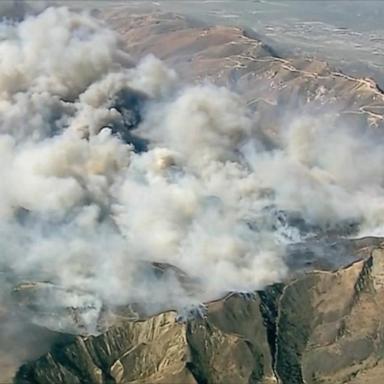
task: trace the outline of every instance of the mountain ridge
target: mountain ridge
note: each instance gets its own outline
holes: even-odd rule
[[[122,319],[122,324],[111,326],[99,336],[69,336],[54,346],[51,352],[21,367],[15,379],[15,383],[137,383],[200,383],[226,383],[337,384],[341,382],[351,384],[377,384],[377,379],[384,370],[381,354],[384,350],[384,330],[381,323],[384,314],[380,308],[384,269],[381,239],[373,238],[354,250],[353,240],[344,240],[349,244],[341,251],[344,264],[321,268],[315,264],[322,259],[316,253],[308,256],[308,243],[301,253],[294,248],[290,259],[305,271],[288,282],[277,283],[259,291],[248,293],[230,293],[224,297],[207,303],[205,308],[193,312],[194,316],[181,318],[172,310],[134,321]],[[178,15],[130,15],[125,11],[105,11],[98,15],[120,33],[124,44],[134,59],[153,53],[178,71],[184,82],[197,82],[207,78],[216,84],[226,86],[240,93],[250,108],[260,113],[260,124],[268,139],[275,143],[274,127],[282,116],[281,110],[302,109],[321,111],[334,108],[344,120],[348,115],[352,124],[366,124],[369,129],[379,130],[384,128],[384,94],[372,80],[354,78],[335,71],[326,63],[317,60],[280,58],[271,48],[246,33],[242,28],[198,26]],[[323,254],[330,252],[335,239],[327,234],[324,238]]]

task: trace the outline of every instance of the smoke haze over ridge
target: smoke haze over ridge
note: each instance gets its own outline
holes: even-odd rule
[[[153,311],[174,307],[178,309],[214,298],[230,290],[253,290],[284,278],[288,272],[285,260],[285,245],[353,223],[358,226],[354,234],[383,235],[383,140],[379,133],[358,127],[342,126],[333,112],[320,116],[311,111],[286,111],[284,124],[276,129],[276,144],[267,142],[255,114],[248,110],[239,95],[207,82],[192,86],[184,84],[175,72],[153,56],[145,57],[136,66],[122,47],[116,34],[86,13],[74,13],[64,8],[49,8],[39,15],[27,17],[19,23],[6,21],[0,24],[0,227],[2,285],[5,293],[2,300],[6,306],[13,287],[20,282],[33,280],[50,282],[65,290],[51,295],[44,306],[90,307],[83,319],[87,326],[86,333],[95,333],[102,305],[116,306],[134,302],[146,302]],[[143,262],[169,263],[188,273],[200,289],[188,293],[174,276],[159,282],[142,266]],[[51,328],[66,329],[71,325],[53,323],[44,317],[31,320]],[[301,218],[309,229],[305,232],[286,218],[289,212]]]

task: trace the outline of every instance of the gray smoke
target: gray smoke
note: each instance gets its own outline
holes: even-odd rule
[[[0,204],[1,284],[5,293],[0,305],[11,311],[10,299],[17,284],[38,281],[40,285],[32,286],[31,298],[42,313],[29,317],[33,322],[52,329],[74,331],[60,312],[64,308],[77,309],[83,333],[96,333],[100,311],[130,303],[143,303],[149,312],[171,307],[179,309],[214,298],[230,290],[253,290],[286,277],[285,246],[353,222],[361,233],[382,234],[384,214],[382,139],[375,133],[340,125],[334,114],[317,116],[296,111],[288,113],[283,126],[278,127],[276,144],[272,148],[264,144],[262,128],[237,94],[208,83],[195,86],[180,86],[176,73],[151,55],[134,66],[115,33],[86,13],[73,13],[64,8],[48,8],[42,14],[27,17],[19,23],[5,21],[0,27]],[[165,263],[178,268],[160,278],[147,266],[151,263]],[[184,284],[177,275],[179,270],[187,273],[191,282]],[[0,332],[8,332],[4,324]]]
[[[19,21],[23,20],[26,15],[37,14],[46,8],[49,4],[50,0],[2,0],[0,4],[0,18],[10,21],[10,20]]]

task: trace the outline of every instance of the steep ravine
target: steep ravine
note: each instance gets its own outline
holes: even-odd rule
[[[252,295],[231,293],[223,299],[208,303],[206,315],[182,322],[177,320],[177,315],[173,310],[139,321],[126,321],[98,336],[76,337],[68,344],[55,347],[50,353],[22,367],[17,376],[15,383],[200,383],[267,383],[296,384],[377,383],[374,378],[383,368],[382,356],[384,351],[383,304],[384,249],[376,248],[368,259],[357,262],[347,267],[333,272],[321,271],[308,273],[284,285],[274,285]]]

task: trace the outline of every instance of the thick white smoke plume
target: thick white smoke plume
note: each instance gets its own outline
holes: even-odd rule
[[[284,126],[276,127],[275,144],[267,144],[256,117],[247,110],[240,97],[223,88],[208,84],[190,87],[180,86],[176,74],[154,57],[147,57],[135,66],[121,47],[116,35],[87,14],[73,13],[64,8],[49,8],[38,16],[28,17],[18,23],[5,21],[0,26],[0,266],[5,306],[17,283],[42,281],[36,304],[46,316],[35,320],[54,329],[66,328],[65,319],[60,319],[59,308],[91,308],[82,315],[86,332],[95,332],[102,308],[143,302],[153,310],[199,303],[232,290],[251,290],[281,279],[286,275],[285,244],[332,231],[340,231],[349,236],[352,230],[380,231],[384,218],[382,141],[372,133],[337,125],[332,116],[287,116]],[[185,282],[176,268],[161,279],[148,267],[152,263],[168,263],[189,274]]]

